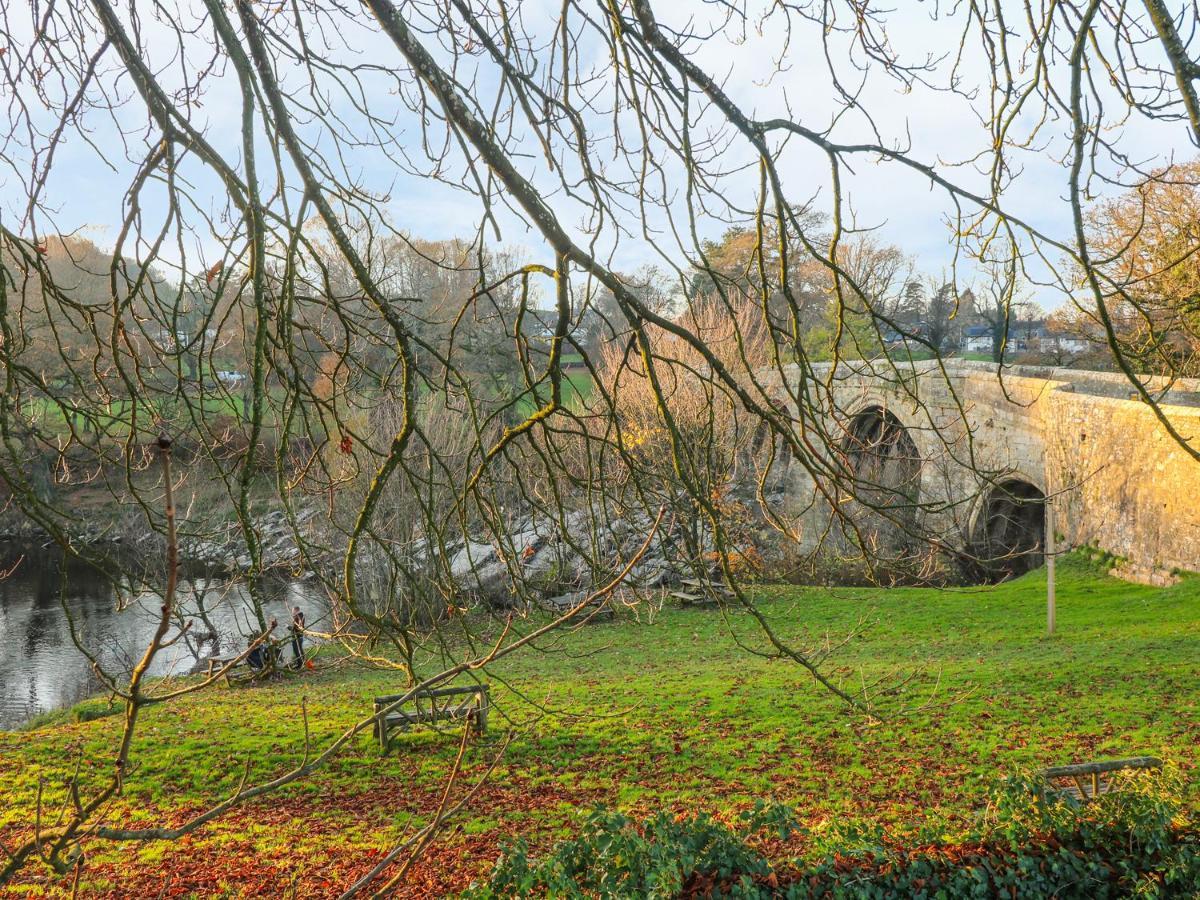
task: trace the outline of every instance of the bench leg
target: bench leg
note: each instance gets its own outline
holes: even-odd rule
[[[381,754],[386,754],[388,750],[387,725],[384,716],[376,716],[374,730],[379,742]]]
[[[487,728],[488,712],[488,697],[483,693],[478,704],[471,717],[471,724],[476,737],[482,737],[485,733]]]
[[[211,658],[208,663],[208,667],[206,677],[210,681],[213,677],[215,672],[220,671],[221,665],[215,665]],[[222,680],[227,688],[232,687],[231,676],[232,669],[227,669],[222,676]]]

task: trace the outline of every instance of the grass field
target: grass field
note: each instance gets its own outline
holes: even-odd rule
[[[591,396],[594,387],[591,375],[586,369],[574,369],[564,373],[562,384],[562,402],[564,406],[577,408],[586,403]],[[550,400],[551,391],[548,383],[543,383],[538,390],[536,396],[532,393],[527,393],[521,396],[515,405],[517,416],[527,417]]]
[[[403,896],[439,896],[487,872],[504,840],[520,835],[542,849],[569,833],[579,811],[599,802],[640,814],[660,808],[728,814],[767,796],[794,804],[809,824],[858,819],[883,824],[899,834],[953,838],[971,829],[992,783],[1015,770],[1077,760],[1143,754],[1160,755],[1182,769],[1192,810],[1198,803],[1196,749],[1200,742],[1200,579],[1163,589],[1131,585],[1109,577],[1077,555],[1059,565],[1058,635],[1044,638],[1044,573],[996,587],[945,591],[761,587],[757,595],[774,628],[799,645],[835,643],[863,622],[867,628],[838,651],[826,668],[848,689],[879,680],[905,683],[882,724],[853,713],[794,665],[750,655],[733,638],[761,648],[762,639],[745,614],[669,609],[582,628],[563,643],[505,661],[488,675],[499,707],[489,738],[470,746],[461,791],[478,779],[510,726],[516,733],[503,761],[458,823],[409,874]],[[176,844],[115,845],[91,842],[82,896],[176,894],[201,897],[296,892],[300,896],[333,896],[406,831],[431,816],[458,742],[452,735],[421,733],[401,738],[391,755],[381,758],[368,733],[326,770],[287,792],[242,807]],[[261,779],[299,761],[303,749],[300,700],[305,696],[316,746],[370,712],[370,697],[399,687],[394,676],[339,666],[261,686],[220,690],[147,712],[134,751],[137,764],[113,818],[134,823],[176,822],[235,790],[247,758],[254,761],[250,779]],[[82,758],[84,777],[99,777],[118,718],[0,735],[0,842],[13,843],[31,822],[40,779],[48,802],[62,800],[62,783]],[[33,868],[5,896],[69,893],[69,882]]]
[[[188,395],[186,404],[175,397],[162,398],[155,404],[139,402],[136,411],[131,401],[119,400],[102,409],[96,409],[91,418],[74,412],[69,419],[62,407],[44,398],[24,405],[23,412],[35,427],[48,434],[66,436],[73,430],[83,433],[99,431],[111,439],[127,438],[135,414],[147,434],[156,435],[162,421],[173,423],[186,433],[194,431],[193,419],[203,420],[213,427],[223,418],[249,428],[249,399],[244,400],[239,388],[223,394],[214,388],[205,394]],[[577,367],[565,370],[562,385],[563,406],[580,406],[590,398],[593,388],[592,375],[585,369]],[[513,399],[514,415],[525,418],[551,399],[547,382],[540,385],[538,391],[519,394]],[[276,426],[275,417],[286,404],[285,392],[277,388],[270,391],[264,425],[267,435],[273,439]],[[369,393],[358,397],[358,402],[371,398]],[[578,354],[569,362],[579,362]]]

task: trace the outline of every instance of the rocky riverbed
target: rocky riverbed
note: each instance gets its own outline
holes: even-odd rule
[[[533,600],[556,612],[573,606],[628,567],[624,585],[636,589],[667,588],[699,572],[694,553],[688,554],[678,529],[663,521],[655,531],[654,517],[644,512],[597,515],[582,508],[559,517],[517,516],[504,534],[477,534],[470,539],[437,546],[431,554],[419,539],[402,555],[404,560],[438,586],[439,592],[495,607]],[[343,563],[344,540],[331,540],[329,529],[314,507],[296,509],[292,518],[281,508],[263,512],[251,519],[251,530],[259,544],[260,565],[255,568],[243,529],[232,522],[201,537],[182,534],[179,554],[185,568],[234,579],[256,568],[260,572],[302,577],[315,571],[337,578]],[[163,552],[163,536],[151,530],[136,533],[90,523],[70,532],[73,544],[102,550],[106,543],[115,552],[153,559]],[[396,556],[384,557],[367,546],[357,561],[361,579],[368,582],[372,567],[396,566]],[[49,537],[31,526],[7,529],[6,536],[50,541]],[[699,535],[701,558],[713,551],[710,537]]]

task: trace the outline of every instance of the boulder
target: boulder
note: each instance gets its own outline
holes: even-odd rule
[[[469,542],[454,554],[450,561],[450,572],[458,588],[482,601],[494,604],[504,604],[511,596],[510,574],[507,566],[490,543]]]

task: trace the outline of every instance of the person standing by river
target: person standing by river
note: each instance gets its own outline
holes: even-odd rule
[[[300,670],[304,664],[304,655],[303,638],[306,621],[304,613],[299,606],[294,606],[292,610],[292,622],[291,629],[292,633],[293,667]]]

